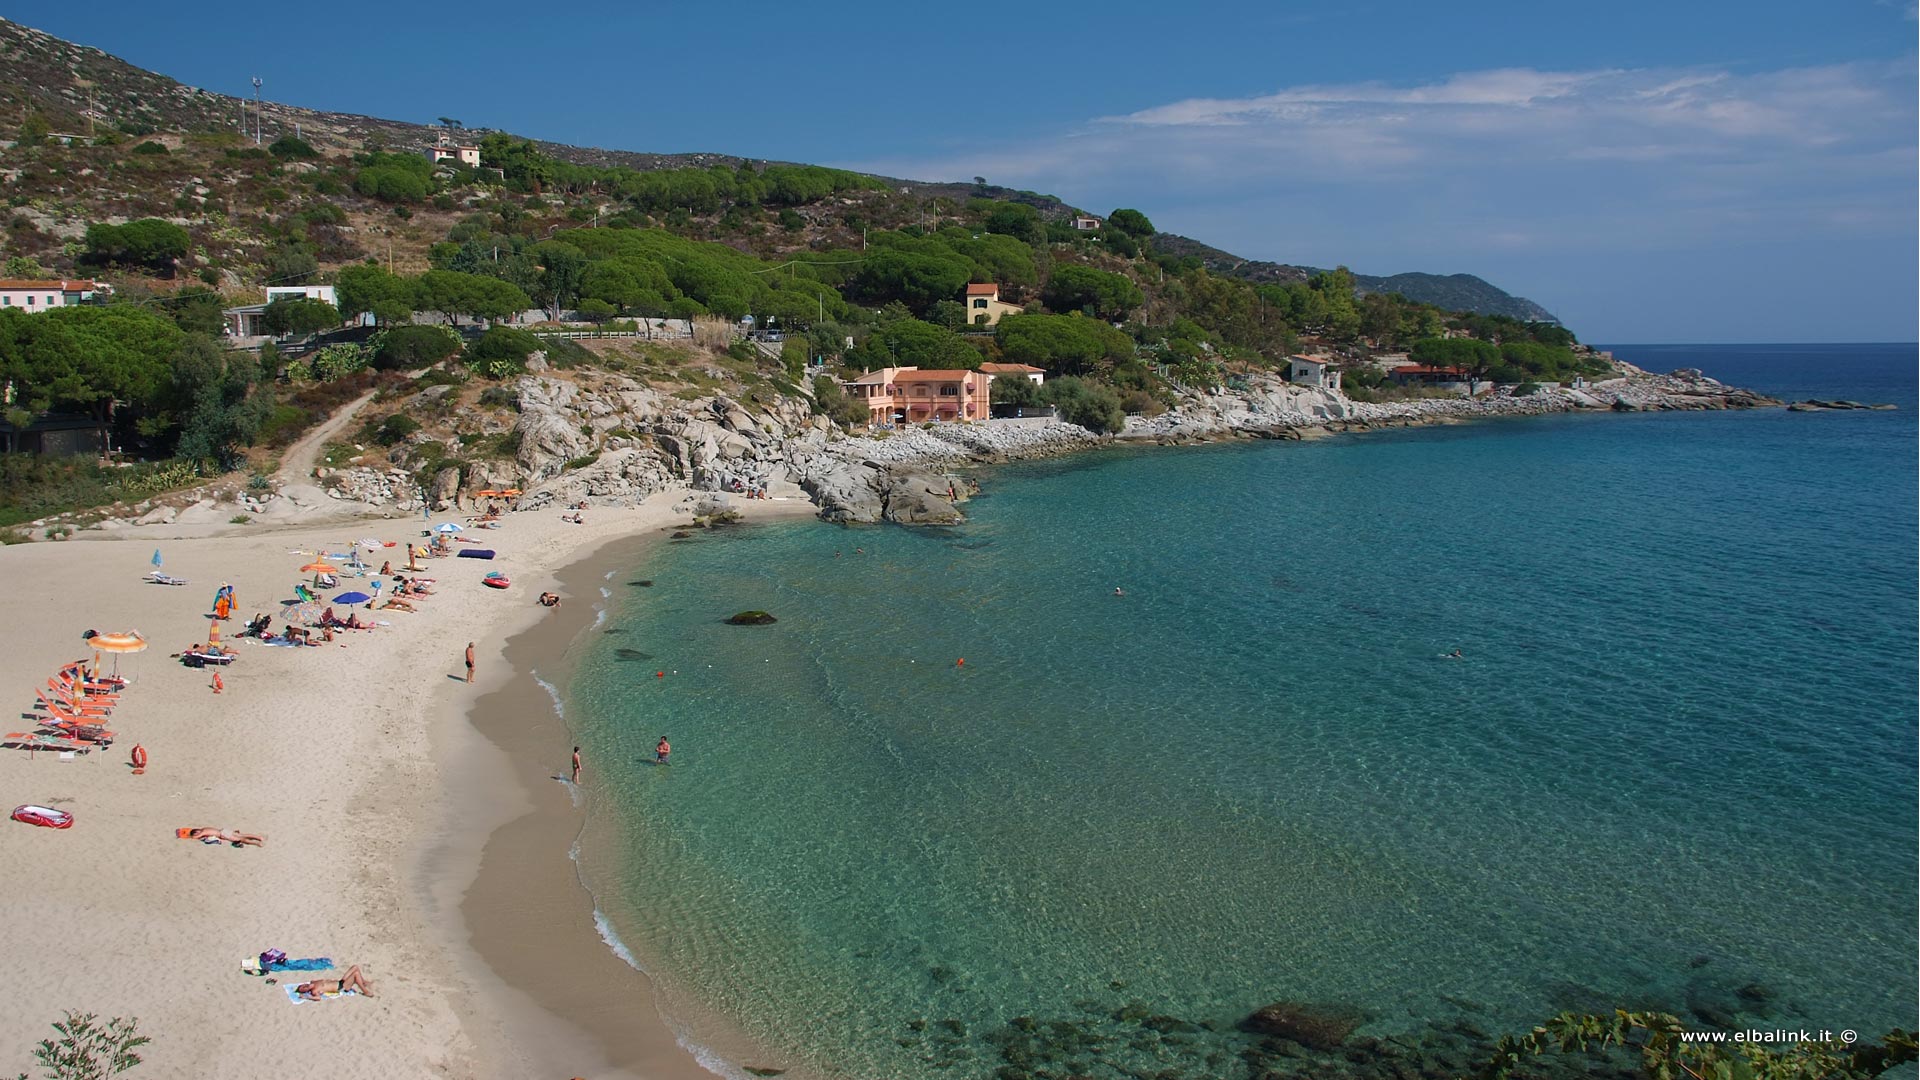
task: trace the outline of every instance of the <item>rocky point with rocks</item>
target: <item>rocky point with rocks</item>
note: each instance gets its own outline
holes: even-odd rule
[[[190,521],[212,524],[240,516],[276,521],[373,512],[447,511],[461,506],[462,493],[491,488],[520,488],[522,509],[581,503],[627,505],[674,486],[715,495],[809,499],[823,520],[852,525],[888,521],[911,525],[959,524],[973,486],[963,473],[973,467],[1128,443],[1174,444],[1237,438],[1300,438],[1385,427],[1552,413],[1777,407],[1783,403],[1685,368],[1662,376],[1616,362],[1617,376],[1578,387],[1500,388],[1471,398],[1437,395],[1377,404],[1255,373],[1233,389],[1181,390],[1177,406],[1155,416],[1131,416],[1117,435],[1098,435],[1073,424],[1038,418],[938,424],[850,434],[817,413],[808,395],[670,394],[618,373],[591,369],[535,371],[481,396],[491,407],[461,403],[451,387],[434,386],[399,401],[402,414],[442,417],[443,426],[468,432],[442,443],[420,429],[390,449],[361,446],[357,465],[315,468],[311,483],[277,483],[272,490],[199,490],[143,505],[138,514],[107,513],[93,528]],[[470,451],[489,438],[511,447],[511,453],[485,456]],[[1801,409],[1859,408],[1854,402],[1808,402]],[[435,465],[458,455],[463,467]]]

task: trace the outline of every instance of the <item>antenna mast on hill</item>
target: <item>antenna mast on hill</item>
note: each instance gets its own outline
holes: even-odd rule
[[[251,81],[255,91],[255,132],[256,146],[262,141],[261,134],[262,130],[261,111],[261,90],[263,83],[261,77],[255,76]]]

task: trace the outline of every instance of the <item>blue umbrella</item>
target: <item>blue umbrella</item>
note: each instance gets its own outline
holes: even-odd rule
[[[331,602],[350,605],[364,603],[373,598],[369,594],[358,591],[352,591],[335,594]]]
[[[160,550],[156,548],[151,559],[151,564],[157,567],[162,565],[162,556]]]

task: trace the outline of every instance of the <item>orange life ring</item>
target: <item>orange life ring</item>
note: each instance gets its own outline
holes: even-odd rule
[[[132,770],[135,775],[143,774],[148,761],[147,753],[142,745],[136,744],[132,749],[131,754]]]

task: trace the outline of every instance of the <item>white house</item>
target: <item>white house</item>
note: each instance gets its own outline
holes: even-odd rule
[[[331,285],[301,285],[297,286],[269,286],[265,289],[266,303],[270,304],[277,300],[300,298],[315,300],[337,306],[337,299],[335,287]]]
[[[1290,356],[1289,361],[1288,379],[1291,383],[1323,389],[1339,390],[1341,386],[1341,373],[1333,368],[1327,358],[1318,356]]]
[[[1074,217],[1071,222],[1073,229],[1080,231],[1094,231],[1102,228],[1102,223],[1099,218],[1089,215],[1082,214]]]
[[[0,280],[0,307],[13,307],[35,312],[92,301],[95,291],[111,291],[100,282],[67,280],[40,281],[30,280]]]

